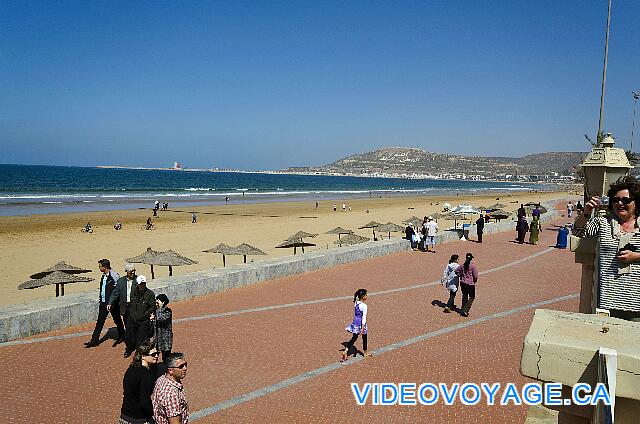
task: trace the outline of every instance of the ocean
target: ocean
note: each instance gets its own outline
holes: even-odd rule
[[[188,171],[45,166],[17,165],[0,165],[0,216],[93,211],[144,208],[151,208],[156,199],[161,203],[168,202],[170,206],[209,205],[224,204],[227,196],[230,203],[253,202],[339,200],[353,198],[382,197],[405,195],[428,195],[502,192],[556,189],[556,185],[534,183],[386,178],[338,176],[269,174],[261,173]]]

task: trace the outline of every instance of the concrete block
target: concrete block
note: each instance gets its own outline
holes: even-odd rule
[[[524,341],[521,363],[521,374],[538,380],[557,382],[571,387],[580,381],[594,385],[597,381],[597,352],[600,347],[615,349],[618,353],[617,366],[617,396],[640,400],[640,350],[638,343],[640,339],[640,323],[632,322],[609,317],[540,309],[536,311],[529,332]]]

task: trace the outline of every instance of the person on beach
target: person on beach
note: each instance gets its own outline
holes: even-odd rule
[[[516,226],[517,236],[517,240],[519,244],[523,244],[524,242],[525,236],[527,231],[529,230],[529,226],[524,215],[520,215],[518,219]]]
[[[317,200],[315,203],[315,207],[317,210],[319,206],[319,202]]]
[[[146,222],[146,230],[151,230],[153,227],[153,225],[151,217],[148,217],[147,221]]]
[[[484,230],[485,220],[483,214],[481,213],[475,223],[477,232],[478,243],[482,243],[483,232]]]
[[[196,212],[192,212],[192,224],[198,223],[197,222],[197,217]]]
[[[342,207],[343,212],[346,212],[346,208],[347,206],[345,202],[344,204],[343,202]]]
[[[119,424],[149,424],[153,423],[153,407],[151,398],[156,380],[155,373],[150,369],[157,363],[159,353],[157,349],[150,344],[144,343],[137,348],[134,357],[123,378],[123,398],[120,417]]]
[[[189,412],[188,404],[182,382],[186,376],[187,372],[187,362],[183,353],[175,352],[168,356],[166,363],[168,372],[157,379],[155,385],[152,396],[153,414],[156,424],[186,424],[189,420]]]
[[[122,229],[122,225],[119,220],[118,220],[114,226],[114,230],[118,231]]]
[[[368,332],[367,321],[367,306],[364,302],[367,298],[367,290],[361,288],[354,293],[354,317],[352,323],[344,329],[353,335],[351,338],[346,344],[341,357],[341,363],[347,360],[349,352],[358,338],[359,335],[362,335],[363,347],[363,354],[365,358],[371,355],[367,353],[367,336]]]
[[[120,277],[118,273],[111,269],[110,262],[108,259],[102,259],[98,261],[99,269],[102,274],[100,282],[99,303],[98,315],[93,333],[90,341],[84,343],[86,348],[91,348],[99,345],[100,336],[106,319],[109,313],[110,313],[117,328],[117,339],[113,346],[117,345],[119,340],[125,338],[125,329],[120,314],[119,305],[117,302],[108,309],[108,302],[112,293],[116,286],[116,282]]]
[[[135,347],[127,336],[130,331],[131,323],[130,318],[130,307],[132,298],[136,295],[137,291],[136,272],[135,266],[128,262],[124,267],[126,275],[120,278],[116,281],[116,285],[109,298],[107,308],[109,311],[116,305],[117,305],[125,326],[125,337],[117,339],[113,346],[114,347],[120,343],[125,342],[126,349],[133,351]]]
[[[336,212],[337,210],[337,205],[335,202],[333,205],[333,211]]]
[[[88,233],[92,233],[93,231],[92,226],[90,222],[89,222],[85,225],[84,230],[84,232]]]
[[[435,247],[435,238],[438,231],[438,224],[434,221],[432,216],[428,216],[428,221],[426,225],[426,230],[427,228],[426,234],[425,251],[429,253],[429,246],[433,247],[432,248],[431,252],[436,254]]]
[[[172,348],[173,335],[172,330],[172,310],[168,307],[169,299],[165,294],[162,293],[156,296],[156,307],[155,314],[151,315],[151,320],[154,321],[155,335],[155,343],[158,350],[162,352],[162,357],[165,362],[171,352]]]
[[[597,275],[598,287],[595,305],[599,308],[608,309],[612,317],[633,321],[640,322],[640,182],[632,176],[626,176],[619,179],[611,185],[607,193],[608,201],[606,216],[591,216],[592,212],[601,206],[601,197],[593,197],[586,202],[582,216],[576,216],[574,234],[580,236],[597,238]]]
[[[471,253],[467,253],[464,264],[456,270],[458,276],[460,281],[460,285],[462,292],[462,307],[461,316],[468,317],[472,305],[475,299],[476,284],[478,280],[478,271],[476,267],[472,262],[474,257]]]
[[[541,225],[540,223],[539,216],[534,216],[530,225],[530,229],[529,230],[530,232],[529,243],[533,245],[537,245],[539,237],[539,232],[542,231]]]
[[[446,306],[443,311],[445,313],[450,313],[452,309],[455,309],[455,300],[456,294],[458,290],[459,284],[459,277],[456,272],[460,265],[458,264],[459,256],[455,254],[450,257],[449,264],[445,267],[441,281],[445,289],[449,290],[449,298]]]
[[[128,332],[130,339],[130,345],[135,348],[148,340],[152,333],[151,320],[151,315],[155,310],[156,305],[154,292],[146,287],[146,277],[141,275],[136,278],[137,285],[136,288],[136,294],[132,299],[130,308],[131,320],[130,331]],[[128,349],[124,353],[124,357],[129,357],[133,351]]]
[[[159,204],[160,204],[158,200],[155,200],[154,204],[154,208],[156,211],[159,210]]]
[[[229,198],[229,196],[225,196],[225,203],[228,204]]]

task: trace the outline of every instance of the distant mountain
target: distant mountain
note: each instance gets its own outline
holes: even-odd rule
[[[418,148],[394,147],[387,147],[375,151],[358,154],[343,158],[324,166],[304,168],[289,168],[293,172],[307,172],[332,173],[358,175],[375,175],[379,174],[394,175],[430,175],[436,177],[445,177],[458,174],[464,174],[468,177],[489,178],[511,175],[531,175],[540,176],[557,174],[562,175],[574,175],[577,168],[587,153],[583,152],[556,152],[533,154],[519,158],[470,156],[429,152]]]

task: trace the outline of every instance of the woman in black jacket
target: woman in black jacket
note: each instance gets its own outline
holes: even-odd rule
[[[155,373],[150,368],[157,363],[159,352],[154,346],[147,343],[143,343],[136,349],[133,361],[125,373],[123,381],[123,400],[119,424],[149,424],[153,423],[153,410],[151,398],[155,383]]]

